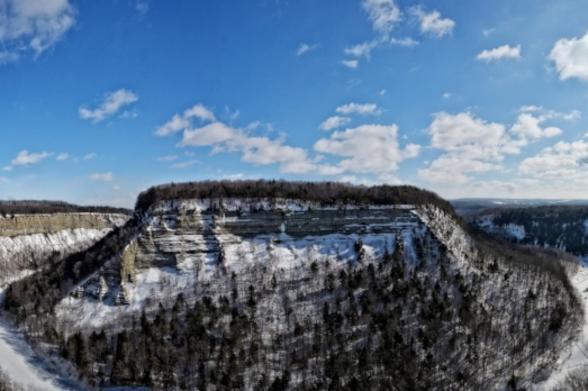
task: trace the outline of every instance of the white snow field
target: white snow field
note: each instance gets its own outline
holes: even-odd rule
[[[582,327],[581,334],[570,346],[561,352],[557,365],[558,369],[552,373],[546,382],[537,385],[536,390],[544,390],[548,391],[552,389],[565,379],[570,372],[581,368],[588,370],[588,275],[588,256],[584,256],[580,261],[580,266],[577,272],[571,279],[572,283],[582,300],[584,311],[584,323]]]
[[[51,372],[46,368],[50,365],[45,358],[38,356],[28,344],[22,333],[15,329],[9,322],[5,320],[0,311],[0,370],[12,380],[16,384],[28,390],[35,391],[53,391],[76,390],[79,387],[64,384],[73,383],[62,377]],[[4,288],[0,286],[0,306],[2,305],[4,294]]]

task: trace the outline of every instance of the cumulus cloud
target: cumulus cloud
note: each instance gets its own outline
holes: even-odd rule
[[[155,134],[159,136],[167,136],[178,132],[191,126],[192,119],[196,118],[204,122],[211,122],[216,120],[215,116],[212,111],[201,104],[197,104],[192,107],[187,109],[181,114],[176,114],[167,122],[156,130]]]
[[[322,123],[321,122],[320,128],[321,130],[328,131],[347,125],[351,120],[350,118],[341,116],[332,116],[328,118]]]
[[[11,162],[12,166],[24,166],[36,164],[42,161],[51,155],[51,153],[47,152],[31,153],[27,150],[21,150],[18,154]]]
[[[92,160],[96,158],[97,156],[97,154],[95,153],[89,153],[85,155],[84,154],[83,160],[86,161]]]
[[[506,155],[512,155],[520,153],[520,148],[526,143],[522,140],[512,138],[508,133],[505,125],[497,123],[487,122],[467,112],[454,115],[443,112],[436,114],[427,131],[431,138],[431,147],[441,150],[443,154],[426,168],[418,171],[420,177],[431,182],[443,182],[453,176],[454,180],[464,183],[470,179],[469,174],[495,170],[500,168],[500,163]]]
[[[521,45],[513,46],[508,45],[504,45],[493,49],[485,50],[481,52],[477,55],[477,59],[481,61],[489,62],[496,61],[504,59],[517,59],[521,57]]]
[[[0,7],[0,60],[0,64],[18,60],[21,56],[30,53],[37,57],[58,42],[75,23],[75,11],[69,0],[0,0]]]
[[[335,132],[327,139],[320,139],[315,143],[314,148],[317,152],[339,156],[344,158],[335,166],[331,168],[333,174],[341,174],[347,172],[384,174],[396,171],[400,162],[406,159],[416,157],[421,149],[417,144],[410,144],[403,149],[398,144],[398,127],[394,125],[362,125],[358,127]]]
[[[94,109],[91,109],[84,106],[79,108],[79,114],[80,118],[90,120],[95,123],[101,122],[115,114],[124,107],[136,102],[140,97],[131,91],[124,89],[120,89],[113,92],[107,93],[103,102],[99,106]]]
[[[255,130],[247,127],[239,128],[219,121],[215,121],[199,127],[186,126],[182,131],[182,138],[178,145],[180,147],[210,147],[212,154],[224,152],[241,154],[241,161],[255,165],[278,165],[281,173],[302,174],[311,172],[321,175],[340,175],[346,173],[365,173],[374,174],[391,179],[401,161],[414,157],[419,153],[420,147],[412,143],[402,148],[397,141],[397,125],[365,125],[332,133],[329,137],[318,140],[314,145],[315,155],[311,155],[306,149],[287,145],[284,138],[272,138],[255,134]],[[343,111],[351,113],[373,113],[378,107],[364,108],[360,105],[353,105]],[[348,118],[332,120],[328,127],[336,125],[341,126],[347,122]],[[335,163],[325,163],[323,154],[327,154],[334,158]]]
[[[377,115],[381,114],[381,110],[376,104],[372,103],[358,104],[360,103],[349,103],[336,108],[336,112],[343,115]]]
[[[561,80],[576,78],[584,81],[588,81],[588,31],[584,36],[577,38],[561,39],[556,42],[549,55],[549,59],[554,62],[557,71]]]
[[[401,19],[401,12],[398,6],[396,5],[394,0],[362,0],[362,8],[366,11],[371,22],[374,30],[375,31],[381,34],[389,33]]]
[[[302,42],[304,43],[300,43],[296,52],[297,57],[298,56],[301,56],[307,53],[315,50],[318,48],[318,44],[309,44]]]
[[[573,142],[565,142],[561,141],[550,147],[544,149],[536,155],[525,159],[519,164],[519,173],[526,176],[542,179],[557,180],[562,179],[570,182],[575,180],[588,181],[588,142],[580,140]]]
[[[555,137],[561,134],[562,130],[559,128],[551,126],[545,127],[541,127],[541,124],[548,118],[541,116],[537,117],[527,112],[519,114],[517,121],[512,127],[512,132],[524,139],[535,139]]]
[[[57,161],[64,161],[68,159],[69,159],[70,155],[67,153],[61,153],[57,155],[56,158]]]
[[[418,18],[420,25],[420,29],[422,33],[431,35],[437,38],[440,38],[452,32],[456,24],[454,21],[448,18],[443,18],[438,11],[425,12],[422,7],[415,7],[410,11]]]
[[[111,182],[115,179],[114,178],[113,174],[110,172],[106,172],[102,173],[94,173],[88,176],[92,181],[105,182]]]

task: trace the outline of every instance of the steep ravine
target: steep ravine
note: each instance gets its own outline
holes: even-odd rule
[[[6,309],[26,325],[30,336],[51,343],[65,357],[75,363],[86,382],[100,386],[148,386],[167,389],[330,389],[436,389],[440,390],[501,389],[507,386],[527,386],[549,376],[561,346],[566,346],[576,331],[583,314],[557,253],[532,252],[471,236],[443,203],[410,189],[414,197],[396,197],[394,202],[326,202],[296,198],[258,197],[230,197],[163,199],[155,192],[150,203],[142,203],[134,218],[123,228],[115,230],[87,251],[65,259],[49,274],[35,274],[12,286],[7,293]],[[345,189],[347,198],[358,189]]]
[[[129,216],[111,213],[38,213],[36,214],[25,214],[7,215],[0,217],[0,302],[3,306],[4,292],[9,283],[19,280],[35,272],[38,268],[49,267],[51,262],[57,262],[64,257],[74,252],[84,250],[102,238],[115,227],[123,225]],[[29,390],[62,390],[79,389],[79,385],[69,379],[68,374],[57,374],[59,366],[54,362],[30,347],[23,333],[4,317],[0,311],[0,371],[16,385]]]

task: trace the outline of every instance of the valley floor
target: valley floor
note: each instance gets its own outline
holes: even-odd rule
[[[547,381],[542,384],[538,385],[537,390],[550,390],[562,382],[570,372],[583,368],[588,368],[588,255],[581,260],[580,267],[577,272],[571,279],[572,283],[582,300],[585,316],[581,334],[576,341],[561,353],[560,358],[557,363],[558,368],[550,377]]]

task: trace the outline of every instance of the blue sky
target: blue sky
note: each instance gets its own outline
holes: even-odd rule
[[[6,199],[60,199],[83,204],[132,205],[138,192],[157,183],[218,178],[280,178],[302,180],[341,180],[356,183],[408,183],[434,190],[446,197],[490,196],[495,197],[588,198],[588,6],[581,0],[408,1],[398,0],[254,0],[250,1],[68,0],[0,0],[0,198]]]

